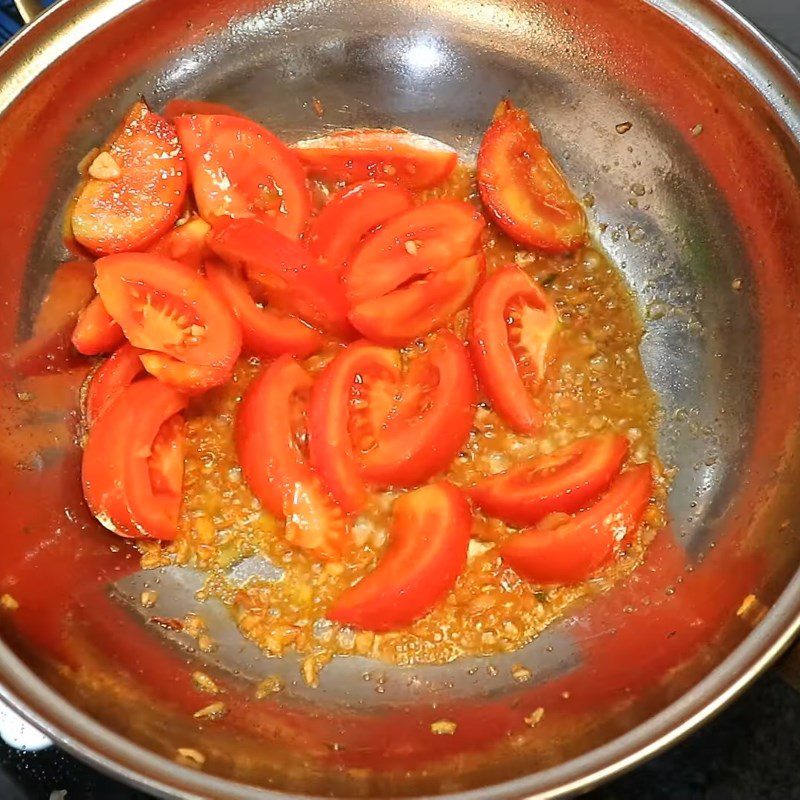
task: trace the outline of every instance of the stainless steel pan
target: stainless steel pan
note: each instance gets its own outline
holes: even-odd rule
[[[516,657],[399,670],[356,659],[338,659],[323,672],[319,689],[305,687],[293,659],[268,660],[242,646],[222,614],[206,609],[220,647],[205,654],[187,634],[154,626],[135,600],[144,583],[162,580],[158,615],[183,615],[195,601],[192,573],[140,575],[137,560],[98,531],[80,504],[72,429],[74,388],[50,377],[35,384],[3,367],[0,481],[5,537],[0,547],[0,592],[14,593],[23,574],[41,576],[41,595],[29,594],[18,610],[0,613],[1,695],[70,751],[119,777],[167,797],[270,798],[283,792],[347,796],[556,797],[584,789],[631,766],[688,733],[738,693],[790,642],[800,624],[798,511],[800,348],[800,82],[786,62],[746,23],[717,0],[298,0],[61,0],[0,53],[0,230],[3,236],[0,351],[26,336],[54,264],[64,256],[60,218],[76,182],[75,163],[112,130],[124,109],[141,93],[158,107],[175,95],[221,101],[247,112],[290,139],[327,127],[398,124],[445,140],[472,158],[494,103],[507,92],[528,108],[589,207],[596,237],[626,273],[646,312],[644,358],[663,405],[662,453],[678,470],[671,500],[673,526],[656,540],[644,565],[627,583],[578,607]],[[201,725],[191,714],[191,672],[198,668],[218,676],[232,710],[224,720]],[[285,676],[285,691],[252,701],[254,682],[273,672]],[[455,736],[432,736],[429,724],[443,717],[459,723]],[[530,682],[514,681],[511,666],[519,659],[534,669]],[[539,707],[545,714],[533,729],[523,719]],[[313,97],[327,109],[321,122],[311,110]]]

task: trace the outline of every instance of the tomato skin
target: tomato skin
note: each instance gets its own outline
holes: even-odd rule
[[[486,280],[477,293],[473,303],[470,334],[471,352],[477,375],[494,408],[514,430],[523,433],[532,433],[542,424],[542,410],[526,388],[510,338],[508,322],[508,309],[512,301],[518,300],[534,311],[535,318],[530,321],[528,329],[520,334],[524,343],[533,337],[536,345],[536,352],[526,352],[532,363],[533,379],[537,385],[543,377],[547,344],[557,328],[558,319],[555,311],[545,294],[531,278],[519,267],[511,265],[499,269]]]
[[[246,115],[225,104],[208,101],[186,99],[182,98],[173,98],[164,106],[163,115],[166,119],[174,124],[175,120],[179,117],[187,115],[223,115],[233,117],[240,117],[246,119]]]
[[[329,619],[361,629],[377,631],[391,631],[405,627],[429,612],[450,590],[465,567],[472,525],[472,519],[469,505],[462,493],[450,483],[440,482],[422,487],[399,497],[395,502],[388,546],[375,570],[341,595],[333,604],[326,615]]]
[[[77,242],[99,256],[144,248],[170,228],[179,216],[184,205],[188,186],[187,169],[175,130],[164,118],[150,111],[140,100],[129,111],[119,132],[105,149],[120,170],[117,177],[105,180],[89,177],[79,193],[71,215],[72,232]]]
[[[410,487],[421,483],[448,467],[468,438],[473,423],[477,392],[471,364],[465,347],[451,332],[442,331],[424,354],[419,356],[411,363],[406,378],[406,390],[394,415],[375,434],[375,444],[359,455],[364,477],[369,484],[383,488],[391,486]],[[415,401],[407,396],[419,394]],[[419,406],[427,406],[421,415]]]
[[[354,387],[378,379],[396,380],[399,376],[400,358],[397,352],[378,347],[367,342],[360,341],[352,344],[340,352],[318,377],[313,388],[309,413],[309,447],[312,463],[317,470],[323,483],[347,513],[356,513],[363,508],[367,497],[366,487],[360,473],[360,465],[354,452],[350,429],[350,417]]]
[[[100,297],[96,295],[80,313],[74,330],[71,339],[73,346],[83,355],[97,355],[114,350],[124,342],[124,335],[121,328],[107,312]]]
[[[479,152],[477,166],[478,185],[483,202],[497,224],[512,239],[528,247],[555,253],[570,252],[584,244],[587,234],[586,217],[581,206],[575,198],[563,174],[542,142],[540,133],[533,127],[527,114],[505,99],[498,106],[492,123],[484,135]]]
[[[91,427],[129,384],[146,372],[140,358],[142,351],[125,342],[107,359],[100,366],[90,377],[87,386],[85,398],[85,418],[87,427]]]
[[[228,218],[257,217],[287,237],[296,238],[303,232],[311,213],[311,197],[303,167],[296,154],[267,129],[246,118],[217,114],[180,116],[175,121],[175,126],[186,156],[192,185],[201,216],[213,227]]]
[[[89,433],[82,464],[82,479],[85,498],[92,512],[105,527],[123,537],[172,539],[176,536],[181,494],[166,489],[178,485],[182,479],[175,474],[165,475],[157,482],[158,490],[153,485],[152,474],[164,469],[179,470],[182,477],[183,459],[171,455],[167,461],[159,452],[154,455],[153,447],[165,423],[186,407],[186,398],[174,389],[150,377],[127,386],[95,422]],[[163,453],[164,446],[163,438],[158,450]],[[175,444],[180,449],[182,437]],[[174,427],[166,429],[176,435]]]
[[[412,208],[412,196],[398,184],[368,180],[346,187],[332,196],[317,216],[312,219],[305,240],[312,254],[332,268],[338,269],[349,260],[365,236],[379,226]]]
[[[336,274],[331,270],[320,265],[303,245],[284,236],[255,219],[240,219],[216,228],[208,238],[208,244],[215,254],[232,267],[242,270],[247,279],[261,287],[270,302],[276,308],[296,315],[314,326],[340,335],[349,336],[352,330],[347,321],[347,305],[342,287]]]
[[[210,261],[205,264],[206,275],[210,284],[230,306],[242,326],[243,350],[261,357],[275,357],[285,354],[305,358],[318,351],[324,343],[321,335],[296,317],[278,314],[268,309],[259,308],[253,299],[245,282],[221,264]]]
[[[486,478],[473,487],[465,490],[470,499],[487,514],[517,527],[535,524],[551,513],[573,513],[578,511],[607,489],[620,470],[628,452],[628,441],[623,435],[606,434],[582,439],[549,455],[543,455],[518,465],[503,473]]]
[[[293,420],[293,406],[305,404],[312,385],[311,376],[289,355],[280,357],[256,377],[245,392],[237,417],[235,430],[237,454],[247,483],[255,495],[271,513],[287,520],[286,535],[289,542],[322,558],[339,558],[351,545],[342,512],[323,489],[317,476],[306,461],[298,445]]]
[[[452,148],[435,139],[401,130],[369,129],[340,131],[295,143],[292,147],[312,173],[331,180],[343,180],[349,183],[370,179],[393,180],[415,190],[430,187],[443,182],[457,165],[457,153]]]
[[[198,217],[192,217],[182,224],[174,227],[152,245],[148,251],[182,263],[194,270],[199,272],[208,253],[205,240],[210,228],[207,222]]]
[[[652,470],[648,463],[633,468],[623,473],[613,482],[608,490],[595,504],[565,520],[545,518],[535,527],[526,529],[509,539],[500,549],[501,556],[522,577],[539,584],[570,584],[582,582],[609,560],[615,551],[636,529],[650,501],[652,488]]]

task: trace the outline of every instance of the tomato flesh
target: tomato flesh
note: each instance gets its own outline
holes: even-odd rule
[[[470,336],[470,344],[476,373],[495,410],[519,433],[532,433],[542,424],[542,411],[532,393],[539,388],[544,376],[548,346],[559,325],[557,313],[545,294],[523,270],[516,266],[506,266],[492,274],[479,289],[473,302]]]
[[[483,137],[477,161],[478,184],[483,202],[500,228],[514,240],[528,247],[559,253],[572,251],[584,243],[587,235],[586,217],[582,208],[574,196],[564,176],[541,141],[541,135],[531,123],[528,114],[505,99],[498,107],[493,121]]]
[[[125,342],[89,377],[85,398],[85,419],[87,427],[91,427],[103,413],[125,389],[129,385],[137,378],[144,374],[145,370],[140,358],[142,351]]]
[[[96,355],[112,351],[121,345],[124,341],[124,335],[121,328],[108,313],[99,296],[95,296],[79,315],[72,337],[72,344],[82,355]]]
[[[471,513],[466,499],[456,487],[446,482],[438,482],[402,495],[395,501],[388,546],[375,570],[341,595],[326,613],[329,619],[361,629],[388,631],[405,627],[429,612],[450,590],[465,567],[472,524]]]
[[[288,237],[297,238],[304,230],[311,212],[311,198],[304,170],[296,154],[267,129],[248,119],[236,116],[191,114],[175,119],[175,126],[187,159],[193,191],[202,217],[213,227],[228,218],[256,217]]]
[[[394,180],[412,189],[421,189],[436,185],[446,179],[456,166],[457,154],[451,147],[435,139],[401,130],[360,129],[338,131],[327,135],[297,142],[293,147],[311,172],[330,180],[342,180],[350,183],[367,179]]]
[[[613,482],[608,490],[595,504],[571,517],[564,517],[558,514],[545,518],[534,527],[523,530],[501,546],[500,553],[507,563],[524,578],[540,584],[571,584],[584,581],[612,557],[614,553],[635,531],[650,501],[652,488],[652,471],[650,465],[640,465],[623,473]]]
[[[518,527],[533,525],[551,513],[573,513],[581,509],[607,489],[620,470],[628,452],[627,439],[620,435],[607,434],[582,439],[552,454],[540,456],[511,468],[506,472],[485,478],[466,491],[471,500],[488,515]]]
[[[144,248],[170,228],[179,216],[185,202],[188,183],[186,165],[175,130],[164,118],[151,112],[142,101],[135,103],[128,113],[119,132],[101,155],[107,159],[111,168],[102,179],[89,177],[78,195],[71,217],[72,232],[77,242],[99,256]]]
[[[182,224],[177,226],[169,231],[152,245],[148,251],[182,263],[196,271],[200,271],[208,252],[205,241],[210,228],[206,221],[198,217],[192,217]]]
[[[173,124],[179,117],[187,115],[220,115],[246,118],[246,116],[226,104],[208,101],[173,98],[164,106],[163,116]]]

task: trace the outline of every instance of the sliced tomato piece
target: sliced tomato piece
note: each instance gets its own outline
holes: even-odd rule
[[[476,399],[475,380],[465,346],[451,333],[446,331],[439,334],[425,353],[415,358],[411,363],[398,401],[385,417],[382,425],[376,430],[373,423],[371,435],[365,440],[354,441],[364,477],[368,483],[384,488],[390,486],[409,487],[423,482],[449,465],[467,440],[473,422]]]
[[[305,433],[303,422],[312,383],[311,376],[288,355],[284,355],[259,374],[245,391],[236,422],[236,448],[245,479],[255,495],[271,513],[286,519],[286,537],[291,544],[323,558],[334,559],[341,557],[350,544],[345,518],[341,510],[322,486],[318,477],[306,461],[300,442]]]
[[[329,266],[338,269],[349,260],[366,235],[393,218],[411,209],[413,200],[407,190],[397,184],[368,180],[345,188],[335,194],[311,222],[305,239],[312,254]]]
[[[104,255],[144,248],[170,228],[179,216],[185,203],[188,181],[185,162],[175,130],[164,118],[151,112],[142,101],[134,104],[126,116],[120,130],[89,167],[89,176],[79,193],[71,215],[72,232],[77,241],[95,254]]]
[[[202,217],[212,226],[230,217],[256,217],[288,237],[296,238],[304,231],[311,212],[311,197],[303,167],[296,154],[265,128],[246,118],[226,115],[189,115],[177,117],[175,124],[188,163],[193,191]]]
[[[357,129],[339,131],[322,136],[297,142],[293,147],[312,173],[330,180],[343,180],[349,183],[369,179],[388,179],[396,181],[410,188],[419,189],[433,186],[445,180],[457,165],[457,154],[453,148],[435,139],[399,129]]]
[[[319,473],[324,484],[346,512],[355,513],[361,510],[366,500],[366,487],[360,473],[360,465],[353,448],[350,426],[351,409],[361,386],[368,386],[371,381],[396,381],[400,374],[400,355],[395,351],[386,349],[361,341],[352,344],[338,354],[317,379],[313,389],[309,417],[309,446],[312,463]]]
[[[532,433],[542,423],[542,411],[532,394],[540,388],[544,375],[549,344],[559,325],[557,313],[544,292],[521,268],[512,265],[501,268],[488,278],[476,295],[472,310],[470,342],[476,373],[494,408],[512,428],[522,433]]]
[[[610,488],[595,504],[571,517],[559,514],[546,517],[533,528],[526,529],[511,537],[500,549],[501,555],[513,569],[526,579],[540,584],[569,584],[582,582],[609,560],[613,555],[636,530],[651,498],[652,486],[652,471],[650,465],[640,465],[623,473],[612,483]]]
[[[83,355],[96,355],[112,351],[121,345],[125,338],[121,328],[108,313],[99,296],[97,294],[81,312],[72,334],[72,345]]]
[[[267,308],[260,307],[252,297],[245,281],[221,264],[208,261],[205,266],[206,275],[210,284],[229,305],[242,326],[243,350],[258,356],[275,357],[285,354],[305,358],[322,348],[323,340],[318,332],[296,317],[277,313]]]
[[[607,489],[620,470],[628,452],[628,440],[622,435],[607,434],[582,439],[549,455],[543,455],[516,466],[506,472],[488,477],[466,491],[471,500],[488,515],[518,527],[534,524],[552,513],[572,513],[578,511]]]
[[[186,397],[173,388],[147,377],[126,387],[99,417],[91,428],[83,456],[82,477],[85,498],[92,512],[106,528],[122,536],[138,538],[147,537],[170,540],[176,536],[181,499],[181,487],[183,471],[182,422],[174,419],[186,406]]]
[[[240,219],[216,228],[208,238],[209,246],[221,259],[234,268],[242,270],[247,279],[257,285],[276,309],[295,314],[316,327],[342,335],[349,335],[352,330],[347,321],[347,304],[338,276],[331,270],[319,264],[303,245],[286,237],[255,219]]]
[[[206,236],[210,230],[209,224],[199,217],[192,217],[185,222],[173,228],[151,246],[148,251],[182,263],[194,270],[199,271],[209,251],[206,245]]]
[[[126,343],[114,352],[89,378],[85,398],[85,418],[87,427],[91,427],[116,398],[137,378],[144,374],[145,370],[140,358],[142,351]]]
[[[179,116],[190,115],[221,115],[246,118],[246,115],[225,104],[209,101],[195,100],[180,98],[173,98],[164,106],[163,116],[173,124]]]
[[[95,285],[105,307],[121,327],[130,343],[147,352],[141,356],[145,368],[160,379],[190,392],[202,391],[225,382],[230,376],[241,348],[241,328],[223,299],[219,298],[207,281],[185,265],[154,254],[120,254],[97,260]]]
[[[477,161],[478,185],[483,202],[500,228],[514,240],[528,247],[554,252],[571,252],[586,241],[587,229],[585,213],[569,187],[566,179],[542,142],[540,133],[532,124],[526,112],[518,108],[509,100],[504,100],[497,107],[493,121],[483,137]]]
[[[326,613],[329,619],[361,629],[388,631],[403,628],[428,613],[450,590],[465,567],[472,524],[470,508],[463,494],[450,483],[440,482],[414,490],[395,500],[388,546],[375,570],[341,595]]]

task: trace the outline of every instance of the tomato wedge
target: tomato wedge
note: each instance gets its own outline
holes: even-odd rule
[[[472,355],[477,375],[494,408],[512,428],[522,433],[531,433],[541,425],[542,411],[531,393],[540,387],[545,371],[548,346],[559,325],[557,313],[545,294],[521,268],[512,265],[501,268],[489,277],[477,293],[473,304],[470,337]]]
[[[412,208],[412,196],[398,184],[369,180],[347,187],[336,193],[311,222],[305,240],[312,254],[329,266],[338,269],[351,257],[365,236],[379,226]]]
[[[316,327],[342,335],[349,335],[352,330],[347,320],[347,306],[342,287],[335,272],[319,264],[303,245],[286,237],[255,219],[240,219],[216,228],[208,238],[208,243],[213,252],[229,265],[242,271],[248,280],[257,285],[276,309],[295,314]]]
[[[141,357],[146,370],[160,379],[189,392],[201,391],[225,382],[230,376],[241,348],[241,329],[233,314],[223,300],[218,297],[206,280],[184,265],[157,255],[132,253],[105,257],[96,262],[96,288],[106,309],[120,326],[131,345],[146,351]]]
[[[368,129],[338,131],[327,135],[297,142],[293,147],[311,172],[330,180],[343,180],[349,183],[369,179],[392,179],[414,190],[431,187],[445,180],[457,165],[457,153],[453,148],[435,139],[401,130]]]
[[[469,358],[463,345],[452,333],[445,331],[439,334],[425,353],[415,358],[410,364],[399,399],[384,417],[378,429],[371,424],[368,436],[355,441],[356,456],[361,463],[363,476],[368,483],[383,488],[391,486],[409,487],[423,482],[449,465],[467,440],[473,422],[476,398],[475,380]]]
[[[118,349],[90,376],[87,386],[85,398],[85,418],[87,427],[91,427],[116,398],[137,378],[146,372],[140,358],[142,351],[126,343]]]
[[[229,305],[242,326],[243,349],[247,352],[258,356],[271,357],[287,354],[305,358],[322,348],[323,340],[319,333],[296,317],[279,314],[266,308],[260,307],[252,297],[246,283],[223,265],[210,261],[205,264],[206,275],[210,284]]]
[[[484,135],[479,152],[477,164],[478,185],[483,202],[500,228],[514,240],[526,246],[552,252],[569,252],[584,244],[587,234],[586,217],[560,169],[542,143],[540,133],[531,123],[527,113],[513,105],[510,100],[504,100],[497,107],[492,123]]]
[[[210,228],[207,222],[198,217],[192,217],[182,224],[173,228],[151,246],[148,251],[182,263],[196,271],[200,271],[208,252],[205,240]]]
[[[271,513],[286,519],[286,538],[293,545],[326,559],[338,559],[350,545],[345,519],[341,510],[323,488],[318,477],[306,461],[299,442],[303,434],[302,421],[312,383],[311,376],[288,355],[284,355],[259,374],[245,391],[236,422],[236,448],[245,479],[255,495]]]
[[[473,487],[465,490],[474,503],[488,515],[518,527],[535,524],[551,513],[572,513],[578,511],[607,489],[620,470],[628,452],[628,440],[622,435],[607,434],[582,439],[552,454],[543,455],[516,466],[506,472],[486,478]]]
[[[399,377],[400,357],[396,351],[385,349],[360,340],[352,344],[338,354],[317,379],[313,389],[309,414],[309,447],[312,463],[317,470],[324,484],[347,513],[356,513],[362,509],[366,501],[367,493],[351,438],[350,419],[354,398],[361,386],[367,386],[374,381],[394,383]]]
[[[465,567],[472,524],[471,513],[466,499],[456,487],[445,481],[423,487],[401,496],[395,501],[388,546],[375,570],[341,595],[326,613],[329,619],[361,629],[388,631],[405,627],[429,612],[450,590]]]
[[[184,115],[221,115],[246,118],[246,115],[225,104],[210,101],[194,100],[179,98],[173,98],[164,106],[163,116],[173,124],[177,118]]]
[[[201,216],[212,226],[230,217],[257,217],[288,237],[296,238],[304,231],[311,212],[311,197],[303,167],[296,154],[265,128],[247,119],[235,115],[180,115],[174,123],[187,159],[192,186]]]
[[[95,296],[81,312],[72,335],[72,344],[82,355],[96,355],[112,351],[121,345],[124,340],[124,335],[121,328],[108,313],[99,296]]]
[[[164,118],[151,112],[142,101],[134,104],[126,116],[120,131],[89,167],[89,178],[80,191],[71,215],[72,232],[77,241],[95,254],[104,255],[144,248],[171,227],[180,214],[185,201],[188,183],[185,163],[175,130]]]
[[[650,465],[640,465],[620,475],[606,492],[595,504],[571,517],[557,514],[545,518],[534,527],[521,531],[501,546],[500,553],[510,566],[524,578],[540,584],[569,584],[582,582],[611,558],[614,553],[637,528],[650,500],[652,488],[652,471]]]
[[[181,412],[186,406],[186,396],[150,377],[127,386],[97,420],[91,428],[83,455],[82,478],[85,499],[95,517],[109,530],[122,536],[138,538],[146,537],[170,540],[176,536],[181,499],[181,487],[183,471],[183,445]]]

